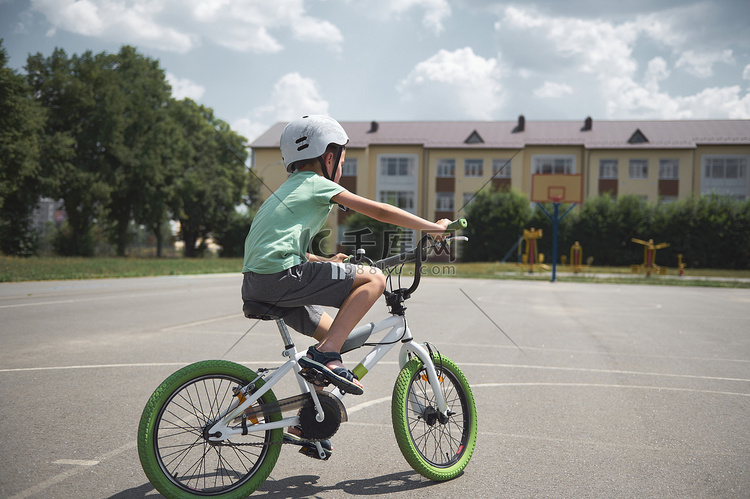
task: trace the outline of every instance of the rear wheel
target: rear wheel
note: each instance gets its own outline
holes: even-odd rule
[[[415,357],[401,370],[394,387],[392,401],[392,420],[396,439],[402,453],[413,469],[430,480],[441,481],[449,480],[459,475],[467,465],[475,448],[477,432],[477,421],[475,403],[471,389],[461,370],[448,358],[433,353],[433,358],[440,384],[440,388],[448,407],[448,417],[439,413],[434,393],[421,360]]]
[[[258,377],[252,370],[231,362],[214,360],[195,363],[177,371],[163,382],[150,398],[143,412],[138,431],[138,447],[140,460],[145,473],[156,489],[168,498],[202,497],[243,498],[255,491],[268,477],[278,458],[282,441],[282,429],[269,430],[261,433],[252,433],[252,422],[248,420],[251,432],[236,441],[209,442],[207,431],[237,398],[234,394],[235,389],[246,385]],[[260,398],[256,408],[277,401],[270,390]],[[268,418],[273,421],[281,420],[281,414],[277,412]],[[256,381],[256,387],[262,385],[263,381]],[[264,414],[261,409],[256,414]]]

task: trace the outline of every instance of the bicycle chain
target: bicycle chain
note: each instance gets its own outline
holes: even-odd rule
[[[257,407],[251,407],[245,410],[245,416],[250,415],[262,415],[269,419],[273,415],[296,409],[300,409],[314,406],[312,399],[309,394],[301,394]],[[285,442],[260,443],[215,442],[211,445],[232,446],[241,446],[264,447],[275,445],[300,445],[293,442]],[[326,439],[304,439],[311,443],[320,442]],[[232,422],[236,424],[242,418],[237,418]]]

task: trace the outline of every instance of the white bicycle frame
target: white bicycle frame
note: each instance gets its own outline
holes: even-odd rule
[[[292,341],[283,319],[276,319],[277,324],[286,347],[282,355],[290,358],[264,380],[264,384],[254,392],[247,395],[244,401],[240,403],[238,398],[225,413],[209,430],[209,441],[220,442],[236,436],[292,426],[299,424],[299,415],[287,417],[277,421],[248,425],[244,428],[230,425],[236,418],[240,417],[281,379],[293,369],[302,394],[310,393],[317,414],[315,419],[322,423],[325,416],[314,386],[300,375],[301,369],[298,362],[307,352],[298,352]],[[399,356],[400,369],[408,362],[410,354],[418,356],[423,363],[440,412],[447,416],[448,409],[440,387],[440,382],[430,354],[426,348],[414,342],[405,316],[394,315],[375,323],[369,323],[358,327],[353,330],[349,337],[363,337],[362,344],[373,334],[391,329],[383,339],[375,345],[354,370],[365,374],[370,370],[398,343],[402,344]],[[345,395],[339,390],[333,390],[332,394],[341,399]],[[323,453],[319,443],[315,442],[319,453]]]

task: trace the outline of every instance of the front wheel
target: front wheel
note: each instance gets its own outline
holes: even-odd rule
[[[252,432],[236,441],[212,442],[208,440],[207,431],[237,398],[234,390],[256,380],[256,373],[242,366],[228,361],[212,360],[198,362],[184,367],[167,378],[154,392],[143,411],[138,430],[138,452],[143,469],[153,486],[167,498],[212,497],[239,499],[246,497],[256,490],[268,477],[278,458],[282,441],[282,429],[276,429],[258,433]],[[260,399],[256,407],[262,407],[277,400],[269,390]],[[271,421],[281,420],[281,414],[277,412],[268,416]],[[257,388],[264,383],[260,380],[255,382]],[[264,410],[257,410],[255,414],[264,414]]]
[[[411,359],[401,371],[394,386],[392,401],[392,420],[396,439],[403,455],[413,469],[428,479],[442,481],[453,479],[460,474],[467,465],[475,448],[477,432],[477,420],[475,403],[472,391],[463,373],[451,360],[438,354],[432,354],[433,360],[439,380],[441,392],[447,404],[448,417],[439,413],[434,393],[422,361],[418,358]]]

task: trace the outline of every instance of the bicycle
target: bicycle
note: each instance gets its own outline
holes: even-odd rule
[[[284,311],[270,303],[245,303],[244,312],[249,319],[275,320],[284,343],[283,356],[289,358],[279,367],[254,370],[232,362],[220,360],[200,361],[182,368],[167,378],[155,391],[144,408],[138,430],[138,448],[141,464],[149,480],[167,498],[202,497],[239,498],[251,495],[269,476],[280,454],[284,428],[300,425],[309,439],[309,448],[322,459],[327,457],[319,441],[332,437],[347,418],[343,390],[317,391],[314,386],[321,378],[313,371],[301,368],[298,361],[306,352],[298,352],[283,319]],[[397,344],[401,344],[399,358],[400,370],[393,389],[391,413],[395,436],[402,454],[413,469],[428,479],[442,481],[453,479],[462,473],[472,456],[477,438],[477,417],[473,393],[464,375],[455,363],[426,343],[415,343],[407,323],[404,303],[420,285],[422,266],[430,250],[445,251],[453,241],[467,239],[453,235],[437,241],[425,235],[412,250],[373,263],[360,248],[352,262],[376,266],[386,273],[388,285],[384,294],[391,317],[354,328],[341,350],[342,354],[366,346],[373,347],[353,370],[360,380]],[[294,373],[301,394],[278,400],[271,389],[289,372]],[[414,280],[409,288],[400,287],[404,264],[414,261]],[[451,223],[450,230],[466,227],[465,219]],[[367,343],[373,334],[386,332],[379,342]],[[297,410],[297,414],[284,417],[282,413]]]

